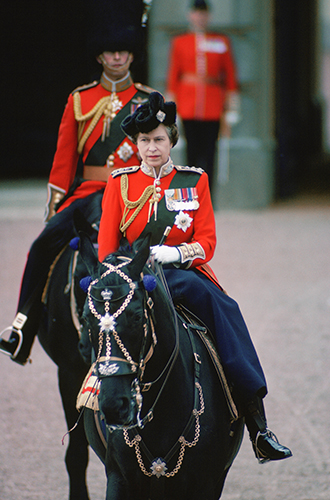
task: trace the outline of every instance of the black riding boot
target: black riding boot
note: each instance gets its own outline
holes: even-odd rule
[[[24,314],[18,312],[11,326],[7,328],[0,333],[0,351],[10,356],[12,360],[21,365],[25,365],[29,359],[29,357],[34,340],[37,333],[39,319],[37,316],[36,321],[31,320],[34,316],[31,317],[29,312],[29,318]],[[8,332],[11,332],[9,338],[8,337]],[[7,336],[7,340],[2,338]]]
[[[252,444],[253,449],[258,460],[261,464],[269,461],[280,460],[291,457],[292,453],[290,449],[280,444],[276,436],[268,429],[267,424],[264,407],[262,399],[256,396],[254,399],[246,404],[244,413],[246,426],[247,426]]]

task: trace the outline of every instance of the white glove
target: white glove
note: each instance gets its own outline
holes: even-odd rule
[[[231,126],[235,125],[239,122],[241,118],[239,113],[236,111],[227,111],[225,114],[225,120],[227,125]]]
[[[180,262],[180,255],[179,250],[175,247],[163,245],[160,246],[158,245],[151,247],[151,255],[153,255],[156,261],[163,264],[167,264],[171,263]]]

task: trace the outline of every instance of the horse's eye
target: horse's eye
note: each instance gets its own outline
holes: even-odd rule
[[[90,317],[82,315],[84,316],[81,317],[81,323],[83,328],[86,329],[90,329],[91,327],[90,320],[89,322],[89,318]]]
[[[130,318],[130,322],[131,326],[140,326],[142,323],[144,318],[143,316],[140,312],[135,314]]]

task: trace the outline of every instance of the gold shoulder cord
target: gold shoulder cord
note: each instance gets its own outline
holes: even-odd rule
[[[154,185],[150,185],[146,187],[144,191],[138,200],[134,201],[130,201],[127,197],[128,191],[128,175],[124,173],[121,177],[121,193],[125,206],[124,213],[119,228],[121,232],[125,235],[126,230],[129,226],[134,220],[150,197],[155,194],[155,189]],[[136,209],[126,223],[125,220],[130,209]]]
[[[90,111],[83,115],[81,109],[81,101],[79,92],[75,92],[73,95],[73,106],[75,119],[78,123],[78,146],[77,150],[79,154],[81,154],[84,146],[89,136],[90,136],[101,117],[104,113],[104,121],[102,137],[102,141],[104,141],[105,136],[109,136],[110,132],[110,123],[116,114],[115,110],[118,110],[118,96],[113,92],[110,96],[106,96],[100,99]],[[84,134],[82,135],[83,128],[87,120],[92,119]]]

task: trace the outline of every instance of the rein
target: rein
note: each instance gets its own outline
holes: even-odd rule
[[[205,412],[205,407],[203,393],[201,385],[199,381],[201,361],[196,348],[194,336],[191,330],[202,328],[195,325],[188,325],[183,321],[183,326],[187,331],[194,357],[194,401],[192,410],[188,421],[180,437],[163,459],[159,458],[155,459],[143,441],[142,437],[134,426],[133,431],[135,435],[131,441],[128,432],[130,428],[123,427],[123,434],[125,442],[129,447],[135,448],[136,457],[140,468],[144,475],[151,477],[155,476],[159,479],[162,475],[167,478],[175,476],[179,471],[183,462],[186,447],[192,448],[198,443],[200,435],[200,426],[199,417]],[[179,350],[179,335],[178,316],[174,308],[174,304],[170,295],[162,267],[157,264],[158,273],[168,296],[175,317],[176,335],[176,346]],[[178,351],[168,373],[153,405],[143,420],[150,422],[149,415],[153,416],[153,410],[164,388],[174,364]],[[171,472],[167,472],[167,464],[179,449],[179,454],[176,465]],[[195,431],[193,440],[190,442],[186,440],[185,436],[190,430],[195,420]],[[149,473],[144,464],[140,449],[141,447],[151,465]]]
[[[174,306],[163,271],[162,267],[157,263],[156,264],[157,273],[162,284],[166,292],[167,297],[169,301],[175,320],[175,345],[170,357],[164,368],[157,378],[154,381],[142,384],[141,383],[141,387],[143,392],[149,391],[151,387],[155,384],[166,374],[165,378],[153,404],[150,409],[145,416],[140,422],[139,428],[143,428],[147,422],[149,422],[153,419],[153,415],[154,409],[163,391],[174,366],[176,360],[179,352],[179,331],[178,318]],[[143,374],[142,375],[140,382],[142,382]]]

